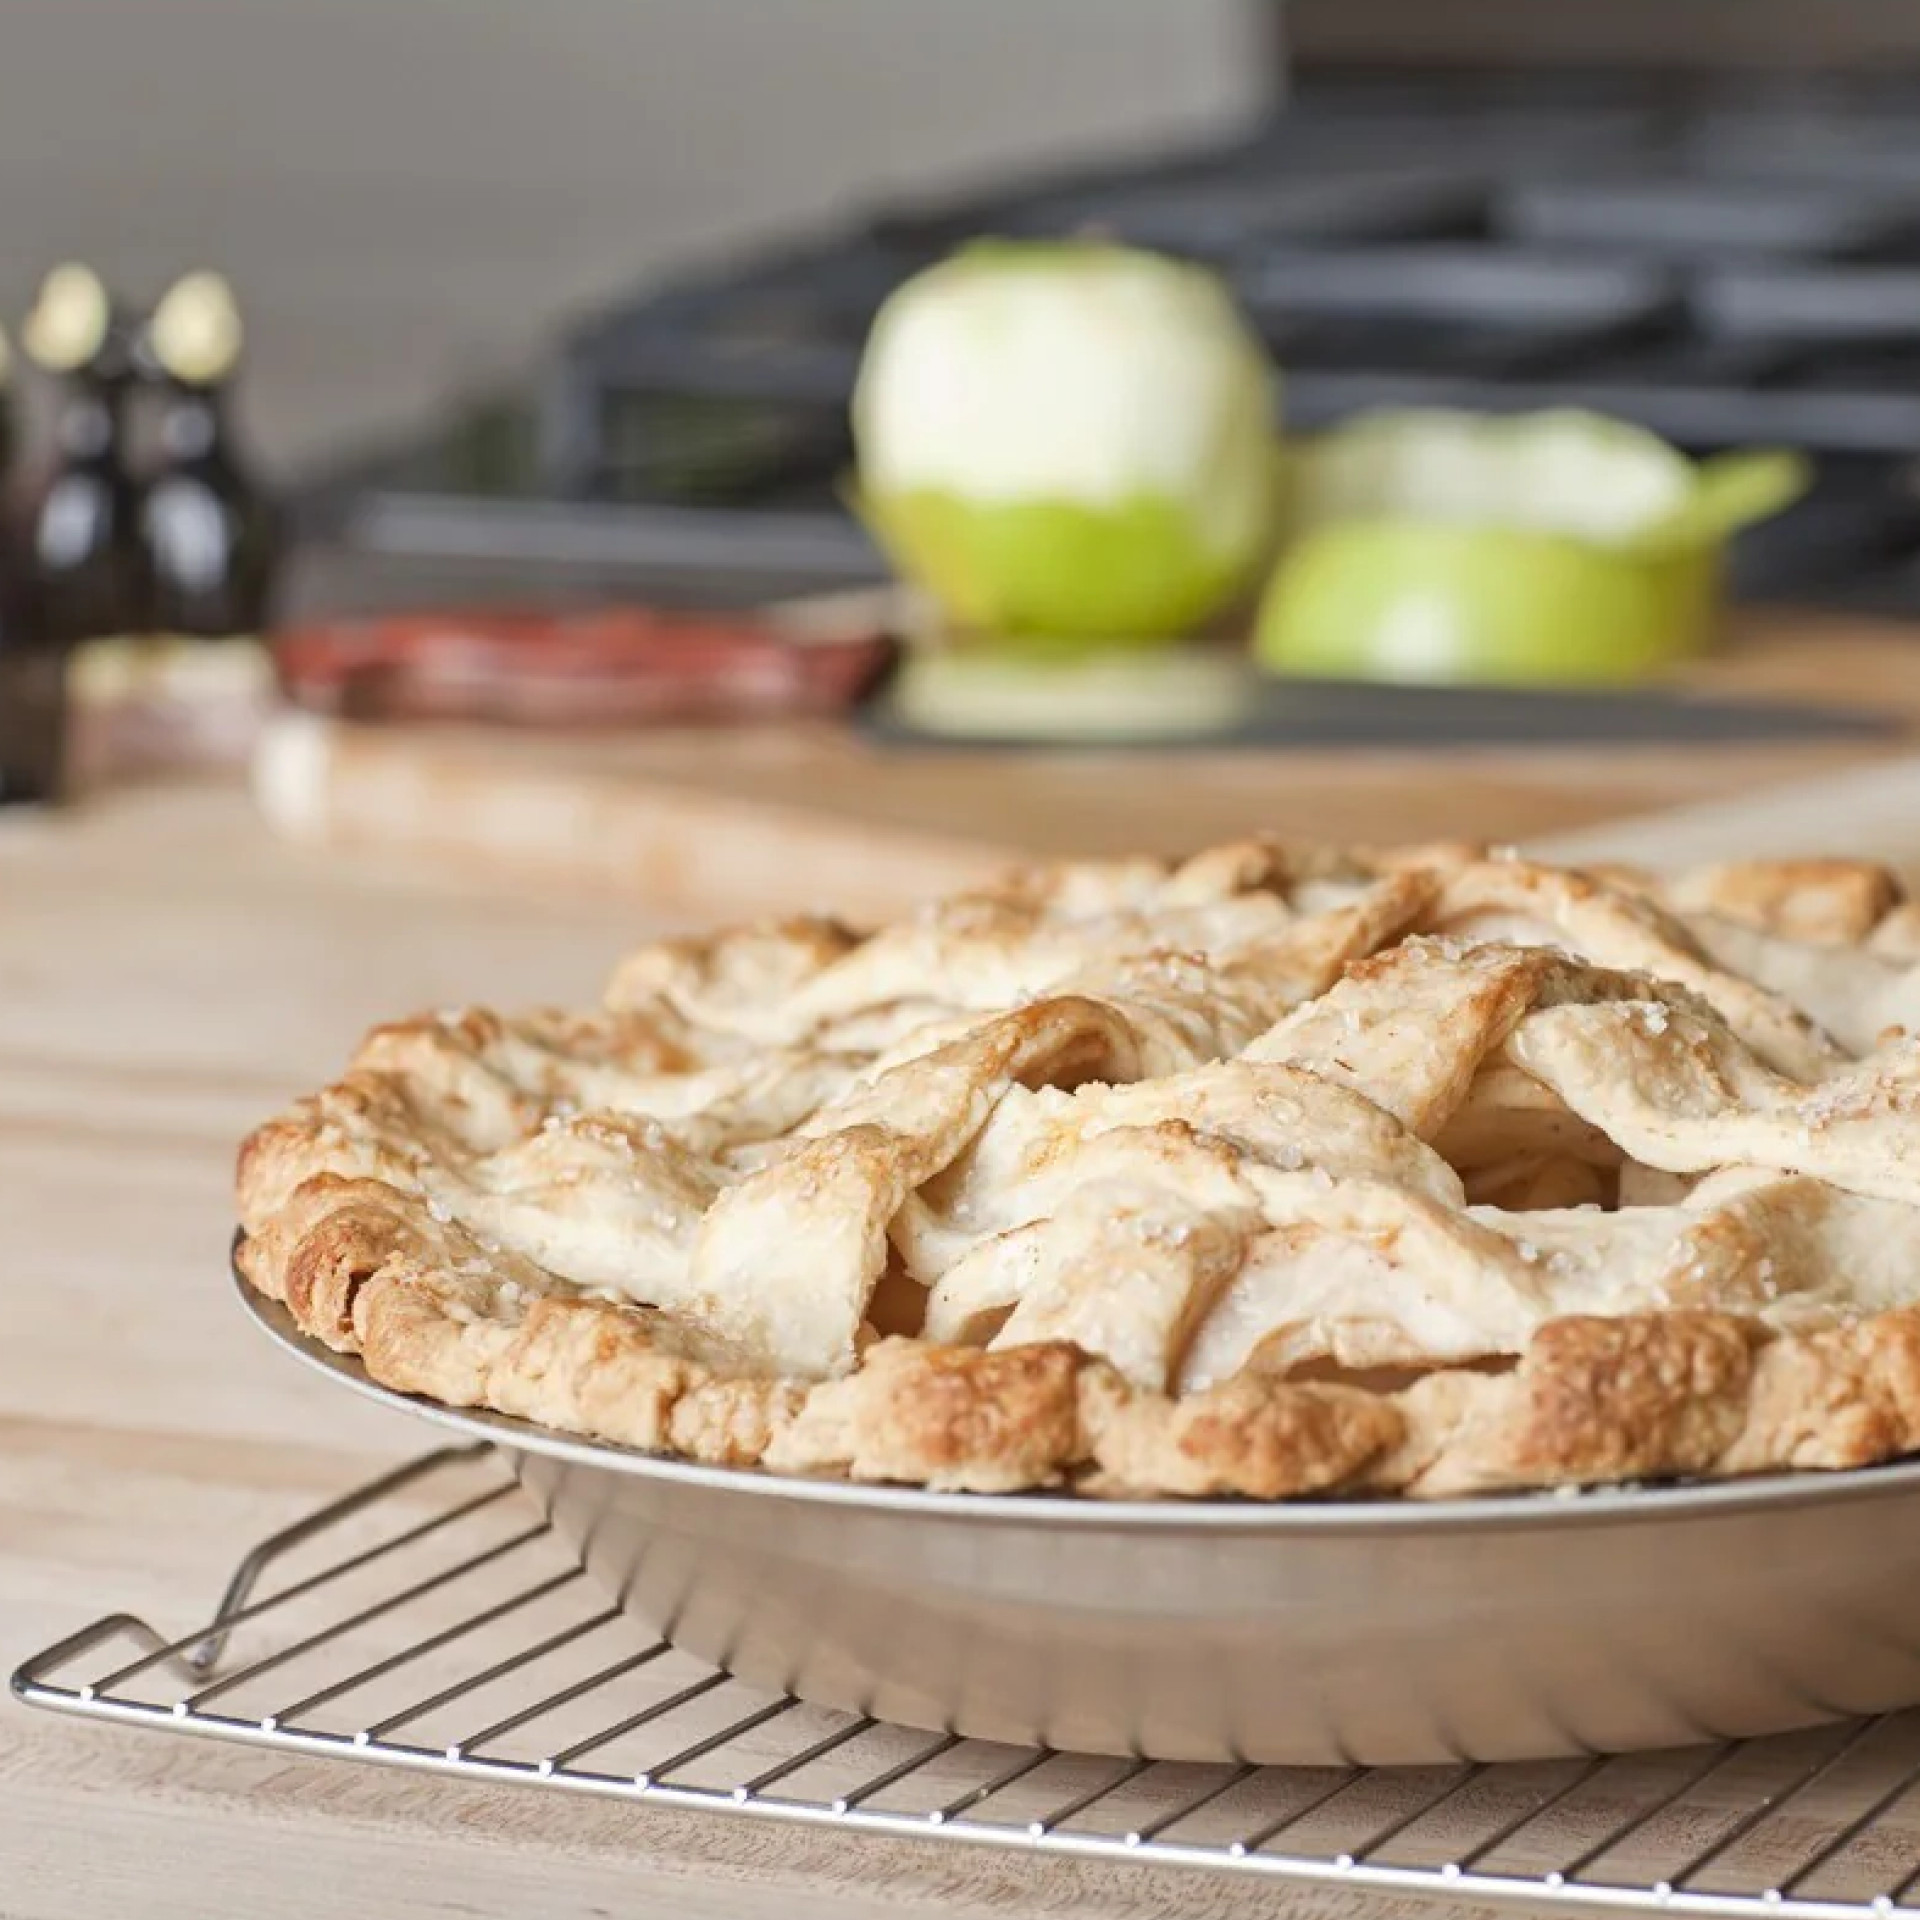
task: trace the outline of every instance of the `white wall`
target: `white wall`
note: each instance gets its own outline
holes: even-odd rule
[[[780,229],[843,202],[1037,157],[1176,135],[1244,111],[1263,91],[1242,0],[0,0],[0,316],[15,321],[45,265],[69,254],[92,260],[137,298],[149,298],[176,268],[213,263],[235,275],[254,325],[253,427],[270,450],[284,455],[343,437],[524,350],[556,311],[721,237]]]

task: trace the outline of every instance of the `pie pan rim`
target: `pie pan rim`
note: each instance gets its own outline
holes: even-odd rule
[[[978,1493],[810,1476],[761,1468],[709,1465],[556,1430],[484,1408],[458,1408],[392,1388],[370,1377],[358,1356],[337,1351],[300,1329],[284,1305],[255,1291],[230,1261],[230,1277],[244,1315],[269,1343],[324,1377],[367,1400],[510,1452],[545,1456],[574,1467],[654,1479],[696,1490],[784,1498],[904,1516],[1165,1531],[1221,1528],[1289,1535],[1557,1527],[1685,1518],[1891,1496],[1920,1489],[1920,1456],[1839,1470],[1787,1469],[1712,1481],[1600,1484],[1571,1492],[1540,1488],[1423,1500],[1343,1495],[1275,1501],[1223,1498],[1090,1498],[1081,1493]],[[232,1247],[236,1256],[245,1235],[236,1230]]]

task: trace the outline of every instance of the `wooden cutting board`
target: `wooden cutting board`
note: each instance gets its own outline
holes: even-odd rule
[[[1719,695],[1882,705],[1903,727],[1893,740],[1376,751],[934,752],[877,748],[834,726],[566,737],[451,728],[349,726],[300,714],[276,720],[258,758],[256,790],[269,821],[294,840],[508,873],[541,888],[616,890],[696,913],[767,913],[831,904],[854,915],[884,912],[1032,855],[1173,852],[1257,829],[1326,840],[1384,841],[1442,836],[1530,842],[1638,814],[1726,802],[1759,788],[1812,780],[1817,798],[1834,775],[1920,749],[1920,638],[1911,627],[1803,616],[1751,621],[1735,645],[1694,674],[1691,684]],[[1824,808],[1823,847],[1848,844],[1849,817]],[[1781,832],[1810,816],[1799,802]]]

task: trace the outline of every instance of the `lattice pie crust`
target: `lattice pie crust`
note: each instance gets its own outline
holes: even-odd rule
[[[1257,839],[1185,860],[1077,864],[1024,873],[869,933],[810,918],[642,948],[620,964],[597,1011],[443,1012],[374,1030],[342,1080],[257,1130],[239,1158],[243,1273],[306,1329],[396,1389],[701,1461],[996,1493],[1053,1486],[1107,1495],[1415,1495],[1870,1464],[1920,1447],[1920,915],[1882,870],[1847,862],[1748,864],[1679,875],[1564,871],[1464,846],[1335,854]]]

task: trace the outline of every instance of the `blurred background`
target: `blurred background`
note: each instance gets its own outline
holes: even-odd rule
[[[1645,324],[1658,292],[1610,263],[1688,264],[1698,243],[1728,254],[1726,269],[1695,290],[1723,383],[1774,377],[1756,336],[1877,328],[1903,354],[1911,288],[1847,288],[1849,312],[1774,270],[1813,259],[1920,255],[1880,214],[1920,195],[1920,140],[1899,127],[1910,103],[1887,67],[1920,62],[1920,16],[1896,0],[1714,0],[1544,10],[1517,0],[1028,0],[904,10],[883,0],[572,0],[538,11],[460,0],[293,0],[266,10],[236,0],[12,0],[7,21],[7,110],[0,118],[0,314],[22,314],[51,262],[77,256],[135,298],[151,298],[183,265],[217,265],[241,290],[249,323],[248,429],[275,468],[303,474],[373,445],[430,443],[438,409],[484,390],[559,415],[570,373],[615,321],[678,281],[749,281],[778,253],[818,254],[840,337],[916,249],[860,260],[863,234],[911,225],[926,201],[952,200],[947,239],[1029,197],[1016,225],[1046,228],[1099,219],[1128,236],[1223,257],[1254,276],[1258,318],[1281,346],[1310,318],[1420,325],[1420,287],[1314,288],[1308,302],[1261,267],[1316,246],[1495,238],[1494,261],[1435,265],[1427,307],[1488,337],[1473,367],[1490,376],[1563,371],[1569,304],[1611,345]],[[1652,160],[1653,186],[1703,171],[1743,224],[1726,232],[1727,205],[1656,209],[1613,192]],[[1904,416],[1872,433],[1837,405],[1804,420],[1791,406],[1747,414],[1838,441],[1898,439]],[[1347,341],[1342,359],[1372,373],[1426,372],[1414,343]],[[1689,360],[1589,355],[1591,379],[1679,379]],[[536,485],[598,490],[585,425]],[[1137,188],[1177,174],[1212,142],[1220,177],[1161,205]],[[1114,192],[1045,203],[1060,168],[1106,160]],[[1640,407],[1663,430],[1739,425],[1678,397]],[[1611,270],[1556,281],[1525,266],[1571,245]],[[1305,420],[1375,395],[1334,386],[1295,392]],[[1262,156],[1257,129],[1291,103],[1298,136]],[[1541,177],[1590,189],[1586,206],[1528,199]],[[621,372],[691,391],[636,353]],[[1532,329],[1558,367],[1498,336]],[[477,457],[481,480],[505,481],[499,445]],[[1754,174],[1777,189],[1773,208],[1751,206]],[[1471,269],[1510,262],[1508,280],[1474,282]],[[1532,383],[1583,398],[1591,383]]]
[[[1209,746],[1227,750],[1889,742],[1920,724],[1914,655],[1897,634],[1831,625],[1920,614],[1920,11],[1903,4],[1720,0],[1550,10],[1515,0],[999,0],[906,9],[887,0],[563,0],[539,10],[481,1],[12,0],[0,132],[0,317],[39,368],[15,369],[18,632],[83,653],[132,629],[207,639],[270,632],[280,693],[333,721],[564,725],[832,718],[870,749]],[[1214,424],[1165,393],[1108,403],[1116,499],[1132,458],[1183,434],[1204,452],[1169,497],[1175,543],[1222,514],[1258,521],[1257,539],[1202,590],[1134,526],[997,550],[894,511],[878,467],[942,473],[944,454],[859,443],[851,397],[888,298],[977,237],[1103,243],[1200,272],[1262,364]],[[171,474],[205,494],[222,593],[152,597],[195,523],[80,612],[45,588],[50,546],[80,521],[56,481],[76,464],[100,484],[86,568],[132,554]],[[1232,493],[1214,431],[1271,415],[1272,494]],[[968,347],[942,374],[951,392],[1008,393],[1006,369]],[[215,269],[238,295],[237,315],[197,283],[167,332],[161,296],[191,269]],[[95,707],[131,685],[124,650],[79,678]],[[1055,342],[1109,337],[1097,308],[1066,304]],[[61,261],[84,262],[103,317],[91,348],[89,294],[44,278]],[[771,611],[769,625],[676,625],[664,616]],[[407,613],[425,622],[342,634],[339,616]],[[166,758],[150,726],[133,762]]]
[[[0,313],[21,314],[50,263],[75,255],[133,293],[152,296],[182,265],[218,265],[243,292],[254,339],[249,423],[275,461],[323,455],[535,355],[562,316],[741,243],[792,244],[804,231],[913,192],[990,179],[1085,152],[1129,152],[1232,125],[1271,97],[1258,57],[1266,25],[1244,0],[1008,0],[906,9],[883,0],[566,0],[529,9],[494,0],[275,0],[10,0],[5,23],[6,111],[0,118]]]

